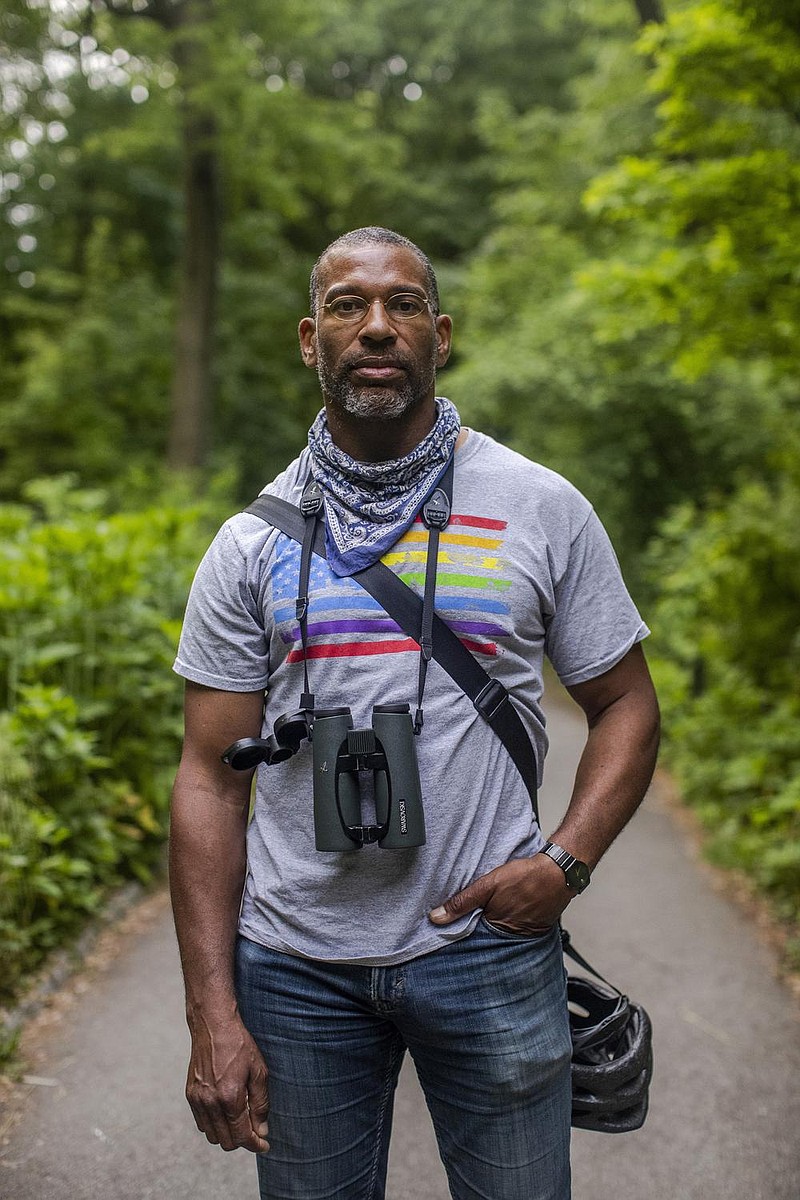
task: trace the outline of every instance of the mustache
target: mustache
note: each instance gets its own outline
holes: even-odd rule
[[[354,354],[344,357],[340,360],[339,367],[340,371],[348,371],[356,369],[360,366],[366,364],[373,367],[380,367],[387,366],[396,367],[406,370],[413,370],[413,361],[406,355],[393,352],[384,355],[378,354]]]

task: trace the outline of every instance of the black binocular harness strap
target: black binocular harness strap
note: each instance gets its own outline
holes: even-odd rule
[[[321,488],[315,481],[311,480],[304,490],[300,510],[305,522],[302,546],[298,595],[296,602],[296,618],[299,623],[303,653],[304,690],[301,695],[300,710],[309,713],[313,713],[314,705],[314,697],[310,690],[307,655],[310,564],[317,519],[322,515],[324,503]]]
[[[530,738],[503,684],[489,675],[438,614],[433,613],[430,632],[422,629],[423,600],[382,562],[378,562],[350,576],[375,599],[408,635],[421,645],[423,637],[432,644],[432,656],[461,688],[504,745],[523,779],[530,798],[535,818],[538,824],[536,757]],[[298,507],[273,495],[265,494],[258,497],[245,510],[302,544],[309,524]],[[317,521],[312,551],[322,558],[326,558],[324,526]]]

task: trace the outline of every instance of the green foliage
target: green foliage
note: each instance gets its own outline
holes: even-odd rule
[[[590,257],[617,251],[604,228],[589,215],[581,199],[593,176],[619,157],[651,145],[654,123],[653,104],[645,92],[646,67],[631,54],[630,6],[614,5],[604,12],[592,34],[582,40],[589,66],[571,82],[570,105],[515,114],[500,100],[487,101],[482,110],[483,133],[501,156],[503,189],[495,202],[497,226],[472,258],[460,297],[463,329],[457,327],[457,362],[447,386],[469,420],[565,474],[590,496],[609,527],[630,574],[635,572],[636,558],[661,517],[706,475],[703,450],[689,434],[690,390],[679,380],[667,379],[653,344],[611,346],[600,339],[595,302],[581,285],[580,274]]]
[[[68,480],[49,480],[27,488],[28,505],[0,507],[0,786],[0,956],[4,965],[0,999],[12,995],[22,976],[98,907],[108,887],[131,877],[147,882],[160,864],[166,828],[169,790],[180,743],[180,684],[170,671],[190,576],[209,533],[209,506],[189,508],[165,501],[140,512],[106,513],[102,494],[72,489]]]
[[[711,852],[721,863],[743,866],[792,922],[800,920],[800,747],[797,679],[800,675],[800,499],[797,258],[800,149],[797,122],[800,46],[796,14],[767,0],[721,0],[683,5],[641,34],[638,63],[630,54],[630,38],[613,6],[606,14],[591,67],[573,81],[573,107],[515,114],[500,100],[484,105],[484,132],[502,158],[495,227],[470,262],[460,298],[468,337],[449,387],[468,417],[569,476],[590,496],[611,530],[629,576],[646,602],[665,717],[666,757],[711,832]]]
[[[742,867],[774,900],[780,914],[796,925],[800,918],[800,699],[796,685],[800,672],[800,424],[796,346],[800,310],[796,290],[800,152],[795,109],[800,70],[800,34],[790,11],[756,1],[697,3],[676,14],[664,28],[646,31],[641,47],[655,62],[650,87],[659,97],[659,129],[648,154],[624,160],[587,189],[588,210],[625,235],[630,255],[588,267],[583,282],[598,314],[598,330],[610,345],[647,340],[666,349],[662,361],[670,377],[692,384],[694,431],[705,403],[724,453],[713,460],[717,479],[671,515],[650,547],[651,580],[660,598],[653,616],[668,740],[666,752],[685,794],[710,830],[710,852],[722,865]],[[714,381],[738,379],[742,408]]]
[[[373,0],[330,0],[302,7],[285,0],[183,0],[173,5],[139,4],[122,19],[104,0],[43,11],[16,0],[0,17],[0,37],[9,47],[0,166],[0,347],[0,496],[16,498],[25,480],[49,471],[77,470],[85,483],[111,485],[123,451],[127,462],[151,470],[166,446],[171,398],[174,297],[182,220],[182,129],[188,110],[214,114],[210,143],[219,169],[224,212],[211,442],[213,466],[238,464],[241,496],[249,496],[295,452],[318,405],[316,379],[300,367],[295,327],[305,311],[309,267],[327,242],[345,229],[368,223],[392,225],[420,241],[441,264],[457,263],[490,227],[499,160],[484,134],[482,112],[491,96],[517,114],[542,105],[566,106],[568,80],[587,53],[579,40],[585,23],[577,7],[503,0],[489,7],[477,0],[406,0],[388,7]],[[171,29],[155,18],[169,10],[175,19]]]
[[[800,490],[797,477],[743,486],[728,503],[701,514],[690,504],[674,512],[652,549],[650,565],[662,594],[653,614],[660,693],[668,733],[667,758],[679,778],[684,795],[710,830],[712,855],[723,865],[744,867],[754,880],[777,899],[783,915],[800,921],[800,698],[796,685],[800,674]]]
[[[71,309],[29,328],[25,335],[25,355],[17,369],[18,391],[0,410],[0,494],[15,495],[46,466],[52,472],[72,470],[79,462],[84,479],[110,485],[120,473],[120,458],[154,469],[163,457],[168,403],[171,349],[169,325],[170,303],[148,274],[136,271],[133,264],[141,250],[139,237],[132,233],[111,254],[111,224],[104,218],[96,222],[86,247],[87,265],[83,294],[76,297]],[[41,276],[45,288],[52,275],[46,269]]]
[[[674,369],[692,379],[700,376],[725,356],[769,359],[775,371],[795,373],[797,331],[797,242],[800,230],[797,196],[800,185],[800,141],[793,98],[800,72],[800,42],[795,31],[762,22],[754,26],[726,2],[696,4],[642,37],[642,48],[655,56],[656,66],[648,86],[660,97],[660,124],[652,150],[644,157],[626,159],[592,184],[586,196],[589,210],[609,222],[646,233],[632,262],[615,261],[610,275],[604,263],[596,268],[595,293],[609,298],[611,314],[624,312],[623,324],[630,331],[632,314],[640,330],[669,325],[676,331]]]

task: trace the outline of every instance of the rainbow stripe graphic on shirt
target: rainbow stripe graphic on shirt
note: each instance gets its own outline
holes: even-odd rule
[[[506,522],[464,514],[453,514],[447,529],[440,535],[435,608],[471,653],[492,657],[500,653],[498,641],[512,633],[508,592],[512,582],[505,576],[502,552]],[[325,561],[314,555],[311,566],[308,632],[308,659],[319,659],[419,651],[418,643],[406,635],[376,601],[351,580],[334,575]],[[300,553],[299,545],[284,535],[278,535],[271,577],[274,617],[284,644],[291,647],[286,660],[291,663],[303,661],[300,632],[295,613]],[[420,593],[424,586],[428,533],[419,518],[382,559],[407,584]]]

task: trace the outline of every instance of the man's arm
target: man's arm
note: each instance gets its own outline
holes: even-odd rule
[[[658,704],[641,647],[637,644],[610,670],[596,678],[568,689],[587,716],[588,737],[577,770],[573,792],[566,814],[550,839],[593,868],[636,810],[647,790],[655,765],[659,739]],[[547,856],[540,853],[529,859],[513,860],[476,880],[430,915],[435,924],[444,924],[481,906],[488,920],[519,933],[536,933],[553,925],[576,893],[567,887],[563,870]]]
[[[234,947],[246,866],[245,843],[252,772],[236,772],[220,761],[221,752],[237,738],[260,735],[263,692],[232,693],[186,684],[184,748],[173,792],[170,843],[170,889],[186,989],[186,1012],[192,1043],[186,1093],[198,1127],[210,1141],[228,1151],[241,1146],[256,1152],[266,1151],[267,1071],[262,1056],[239,1016],[234,990]]]

